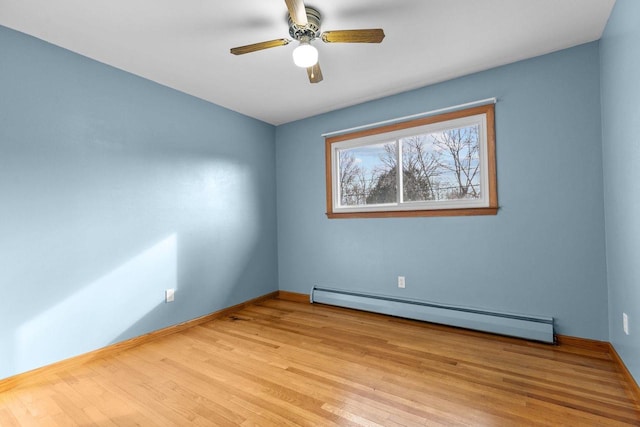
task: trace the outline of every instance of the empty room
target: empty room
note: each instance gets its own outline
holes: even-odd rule
[[[160,1],[0,0],[0,426],[278,426],[287,425],[420,426],[640,426],[640,193],[638,189],[640,150],[640,0],[328,0]]]

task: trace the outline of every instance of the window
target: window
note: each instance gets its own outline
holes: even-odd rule
[[[494,116],[494,105],[487,105],[327,138],[326,145],[327,213],[329,218],[419,216],[495,215],[498,209],[496,186]]]

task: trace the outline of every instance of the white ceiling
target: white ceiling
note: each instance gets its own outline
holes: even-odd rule
[[[383,28],[387,36],[381,44],[325,44],[316,40],[325,81],[311,85],[304,70],[294,66],[290,55],[296,43],[241,56],[230,55],[229,48],[279,38],[289,38],[285,0],[0,0],[0,24],[34,36],[83,55],[211,102],[276,125],[408,90],[595,40],[600,38],[615,0],[306,0],[306,5],[316,7],[323,15],[321,30]]]

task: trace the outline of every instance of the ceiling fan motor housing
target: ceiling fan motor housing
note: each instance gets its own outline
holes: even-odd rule
[[[303,27],[298,26],[292,19],[290,15],[288,19],[289,33],[293,39],[300,41],[305,38],[309,40],[312,40],[320,36],[320,25],[321,15],[316,9],[309,7],[305,7],[308,24]]]

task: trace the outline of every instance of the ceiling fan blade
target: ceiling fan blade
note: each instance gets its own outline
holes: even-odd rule
[[[340,30],[323,32],[321,37],[324,42],[331,43],[381,43],[385,36],[383,29],[362,29],[360,30]]]
[[[291,41],[287,39],[277,39],[275,40],[267,41],[248,45],[236,47],[230,49],[230,53],[236,55],[240,55],[257,51],[270,48],[287,45]]]
[[[306,10],[303,0],[285,0],[290,16],[295,24],[299,27],[304,27],[308,25]]]
[[[320,68],[319,63],[317,63],[311,67],[306,68],[310,83],[318,83],[322,81],[323,77],[322,72]]]

